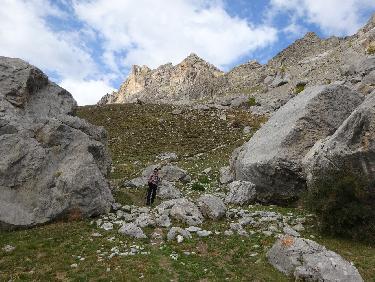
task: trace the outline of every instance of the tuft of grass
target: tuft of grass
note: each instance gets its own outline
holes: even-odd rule
[[[305,84],[299,84],[295,87],[294,92],[296,94],[298,94],[302,92],[302,90],[303,92],[305,88]]]
[[[251,106],[255,106],[257,104],[255,98],[251,96],[251,98],[250,96],[248,100],[248,104],[251,108]]]
[[[192,190],[197,191],[202,191],[202,192],[206,190],[204,185],[203,184],[198,182],[194,182],[191,187]]]

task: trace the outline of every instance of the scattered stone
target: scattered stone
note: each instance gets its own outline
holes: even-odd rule
[[[246,181],[235,181],[231,183],[230,183],[228,187],[229,188],[229,192],[225,200],[226,204],[237,204],[242,205],[252,203],[255,201],[256,197],[256,191],[255,186],[253,183]]]
[[[109,222],[106,222],[102,224],[101,227],[103,229],[107,231],[112,230],[113,228],[113,224]]]
[[[147,238],[142,229],[135,224],[133,223],[126,223],[128,224],[124,224],[118,231],[121,235],[122,234],[139,239],[142,239]]]
[[[219,180],[221,184],[227,184],[233,181],[233,175],[230,170],[230,167],[228,166],[226,167],[224,167],[220,168],[220,178]]]
[[[195,233],[200,237],[206,237],[211,235],[212,233],[212,231],[202,230],[200,230]]]
[[[177,154],[173,152],[167,152],[159,154],[156,158],[163,161],[165,160],[172,161],[176,161],[178,158]]]
[[[9,253],[14,251],[15,249],[15,247],[11,245],[5,245],[2,249],[3,251]]]
[[[146,227],[150,227],[155,226],[155,222],[151,215],[147,213],[144,213],[140,215],[134,222],[136,225],[142,228]]]
[[[189,231],[186,230],[179,227],[172,227],[169,231],[167,235],[167,240],[170,241],[175,239],[177,235],[181,235],[182,237],[187,239],[191,239],[192,237]]]
[[[71,264],[70,267],[73,268],[77,268],[78,266],[78,264],[74,263],[75,264]]]
[[[182,243],[184,239],[184,237],[183,236],[179,234],[178,236],[177,234],[177,241],[178,243]]]
[[[187,231],[192,232],[196,232],[202,230],[200,227],[192,226],[187,227],[189,228],[185,228]]]
[[[177,205],[173,205],[172,209],[171,207],[170,215],[174,218],[183,222],[189,225],[198,225],[202,224],[203,220],[203,217],[197,206],[191,202],[187,200],[183,201],[182,201]]]
[[[181,198],[181,192],[175,187],[174,183],[172,183],[168,181],[162,180],[158,188],[157,193],[158,197],[164,200],[174,199]]]
[[[210,167],[208,168],[207,168],[204,170],[203,171],[204,174],[209,174],[212,170],[212,168]]]
[[[224,233],[225,236],[230,236],[234,234],[235,233],[231,230],[228,230],[224,231]]]
[[[226,208],[226,207],[224,203],[220,198],[210,194],[205,194],[201,196],[197,199],[197,204],[203,216],[214,220],[219,219],[225,216]]]
[[[97,232],[93,233],[90,235],[93,237],[102,237],[103,235]]]
[[[250,134],[252,131],[252,127],[248,126],[245,126],[243,129],[243,134],[246,135]]]
[[[297,238],[287,235],[278,240],[267,253],[267,257],[270,263],[277,269],[287,275],[293,275],[297,280],[306,281],[363,281],[357,269],[349,262],[336,253],[328,250],[324,247],[311,240],[301,238]]]
[[[155,218],[155,224],[160,227],[170,227],[171,225],[171,221],[168,215],[162,214],[164,215],[160,215],[160,216]]]
[[[296,237],[300,237],[300,234],[296,231],[290,227],[289,226],[285,226],[283,229],[283,232],[287,235],[288,235]]]
[[[292,227],[295,231],[300,232],[300,231],[304,231],[305,229],[301,223],[300,223],[298,224],[297,224]]]

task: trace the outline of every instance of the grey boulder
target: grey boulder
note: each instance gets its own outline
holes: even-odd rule
[[[207,194],[200,196],[197,201],[197,204],[203,216],[212,219],[219,219],[225,216],[226,211],[226,207],[224,203],[219,197],[210,194]]]
[[[187,200],[185,200],[173,205],[173,206],[170,211],[170,215],[177,220],[182,221],[182,222],[187,224],[188,225],[198,225],[202,224],[203,220],[203,217],[197,206],[193,203]]]
[[[329,250],[313,241],[307,239],[291,237],[287,235],[280,238],[267,253],[267,257],[270,263],[277,269],[287,275],[293,275],[299,281],[336,281],[346,281],[348,282],[363,281],[357,269],[349,262],[345,260],[338,254]]]
[[[172,183],[168,181],[163,180],[158,187],[157,193],[158,197],[164,200],[174,199],[181,198],[181,192],[175,187],[174,183]]]
[[[124,224],[118,231],[118,233],[128,236],[138,239],[143,239],[147,238],[142,229],[135,224],[133,223],[126,223],[128,224]]]
[[[242,181],[238,180],[240,181],[235,181],[231,183],[228,185],[229,191],[225,199],[225,203],[230,204],[236,204],[241,205],[253,203],[256,199],[256,191],[255,186],[252,182],[246,181]]]
[[[107,138],[106,131],[101,127],[96,127],[72,115],[76,107],[76,103],[70,93],[49,81],[47,76],[40,70],[19,59],[0,57],[0,202],[0,228],[28,227],[48,222],[58,218],[73,216],[86,217],[98,215],[109,211],[113,200],[106,177],[111,167],[111,161],[107,147]]]
[[[320,86],[308,88],[291,100],[277,111],[261,129],[256,132],[249,142],[233,153],[232,162],[232,170],[235,174],[235,179],[249,181],[255,184],[257,193],[257,199],[264,202],[282,203],[297,199],[302,191],[306,189],[305,178],[302,167],[302,159],[317,141],[332,134],[362,101],[364,97],[344,86],[338,85]]]
[[[304,160],[304,165],[309,186],[313,186],[316,180],[324,178],[327,172],[330,173],[338,170],[351,171],[359,173],[371,182],[375,182],[375,91],[365,99],[365,100],[344,122],[333,135],[319,142],[309,151]]]

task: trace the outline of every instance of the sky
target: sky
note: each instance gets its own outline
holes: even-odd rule
[[[50,79],[71,92],[79,105],[95,104],[102,96],[116,90],[126,78],[133,64],[144,65],[154,68],[169,62],[177,64],[192,52],[226,72],[235,66],[254,59],[264,64],[279,52],[309,31],[314,31],[321,37],[352,35],[367,22],[375,10],[375,0],[0,0],[0,56],[17,57],[25,60],[43,70]]]

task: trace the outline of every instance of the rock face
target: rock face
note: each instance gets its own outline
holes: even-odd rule
[[[299,281],[354,281],[363,281],[357,269],[352,264],[345,260],[338,254],[329,250],[313,241],[307,239],[297,238],[286,235],[277,241],[267,253],[267,257],[270,263],[277,269],[287,275],[293,275]]]
[[[319,140],[332,134],[362,101],[362,96],[346,87],[338,85],[310,87],[291,100],[273,115],[269,121],[259,130],[255,133],[251,140],[234,153],[232,165],[232,170],[235,174],[235,179],[249,181],[255,184],[258,200],[265,202],[282,202],[292,200],[297,197],[305,188],[305,178],[303,174],[301,161],[312,146]]]
[[[304,161],[308,182],[312,185],[316,179],[320,179],[324,176],[326,172],[331,172],[340,169],[354,171],[358,172],[372,183],[375,181],[375,91],[365,99],[365,100],[345,121],[337,130],[333,135],[317,143],[310,151],[305,158]]]
[[[172,100],[176,101],[181,100],[199,99],[211,96],[215,79],[223,74],[219,69],[201,59],[195,54],[191,54],[179,64],[174,67],[171,63],[163,65],[154,70],[149,69],[147,66],[133,66],[131,73],[125,82],[121,86],[118,92],[112,95],[107,95],[99,104],[112,103],[136,102],[138,100],[150,102],[157,101],[163,101],[167,102]]]
[[[113,199],[107,182],[105,178],[111,166],[111,161],[106,144],[106,133],[103,128],[94,126],[72,115],[76,106],[76,102],[68,92],[48,80],[47,76],[38,69],[19,59],[0,57],[0,211],[0,227],[8,228],[17,227],[26,227],[51,221],[57,218],[67,216],[92,216],[109,211]]]
[[[145,66],[134,66],[130,75],[118,91],[107,95],[98,103],[103,104],[133,102],[164,103],[187,105],[194,103],[214,103],[227,107],[246,106],[249,97],[254,97],[257,104],[251,107],[252,111],[262,114],[272,114],[294,96],[296,92],[302,85],[308,87],[325,84],[330,84],[336,81],[340,81],[352,89],[370,93],[374,86],[364,81],[364,77],[355,72],[355,67],[368,57],[375,46],[375,34],[374,15],[365,26],[352,36],[343,38],[333,37],[322,39],[315,33],[309,32],[302,38],[297,40],[279,53],[266,64],[262,65],[255,61],[251,61],[235,67],[227,73],[223,73],[213,66],[193,54],[189,56],[178,65],[166,64],[152,70]]]

